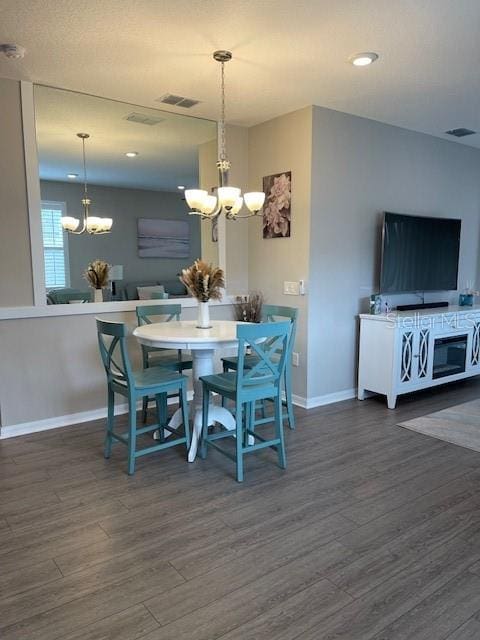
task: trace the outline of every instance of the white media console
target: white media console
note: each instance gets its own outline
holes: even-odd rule
[[[386,315],[360,314],[360,336],[358,390],[358,400],[364,400],[366,391],[386,395],[389,409],[395,408],[398,395],[462,379],[480,374],[480,304],[472,307],[450,307],[412,311],[392,312]]]

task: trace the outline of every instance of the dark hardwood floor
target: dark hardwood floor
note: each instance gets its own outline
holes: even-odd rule
[[[206,460],[187,465],[180,447],[140,460],[134,478],[126,476],[125,448],[117,445],[110,462],[102,458],[103,420],[0,442],[0,639],[5,640],[266,640],[444,640],[479,640],[480,632],[480,454],[397,427],[397,422],[473,399],[480,394],[480,380],[473,380],[399,399],[398,409],[389,412],[383,399],[344,402],[309,411],[297,410],[297,432],[287,432],[288,471],[278,469],[274,453],[264,451],[247,458],[245,484],[235,483],[233,463],[211,450]]]

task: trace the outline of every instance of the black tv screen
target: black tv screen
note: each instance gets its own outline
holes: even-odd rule
[[[385,293],[444,291],[457,289],[461,220],[453,219],[424,217],[398,214],[386,212],[384,215],[383,230],[382,260],[380,282],[380,292]]]

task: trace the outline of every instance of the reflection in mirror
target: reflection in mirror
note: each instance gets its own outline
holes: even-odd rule
[[[128,104],[78,93],[36,85],[34,90],[36,127],[42,207],[41,212],[47,302],[55,304],[94,301],[94,295],[83,275],[89,263],[98,258],[112,265],[111,286],[103,294],[103,299],[122,300],[186,296],[186,292],[178,277],[179,272],[199,257],[218,265],[218,243],[215,229],[210,221],[203,222],[196,216],[190,216],[181,187],[209,189],[216,185],[217,125],[212,121]],[[61,217],[78,218],[80,230],[83,221],[84,171],[81,140],[77,133],[89,133],[85,148],[88,197],[91,201],[89,216],[113,219],[111,232],[99,235],[86,233],[75,235],[62,230]]]

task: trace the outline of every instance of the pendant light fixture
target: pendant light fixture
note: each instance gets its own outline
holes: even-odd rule
[[[85,141],[90,137],[88,133],[77,133],[76,136],[82,140],[84,180],[84,192],[82,200],[83,212],[83,219],[81,228],[79,230],[80,219],[68,216],[61,218],[61,223],[64,230],[74,234],[81,234],[85,232],[92,234],[104,234],[110,232],[113,222],[112,218],[102,218],[90,215],[90,210],[91,200],[88,195],[85,146]]]
[[[223,212],[228,220],[251,217],[258,214],[262,208],[265,200],[265,194],[261,192],[248,192],[242,197],[240,188],[228,186],[228,174],[231,164],[227,157],[226,148],[225,101],[225,63],[232,59],[231,51],[219,50],[213,53],[213,58],[221,64],[221,118],[219,123],[220,151],[217,167],[219,172],[219,186],[216,191],[216,195],[210,195],[207,190],[195,189],[185,190],[186,200],[191,210],[190,215],[199,215],[204,219],[214,219]],[[245,215],[238,215],[242,208],[244,203],[249,212]]]

